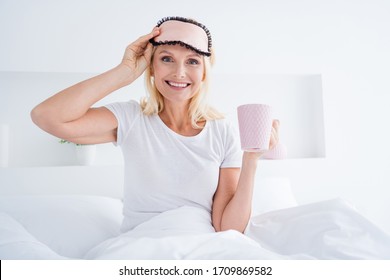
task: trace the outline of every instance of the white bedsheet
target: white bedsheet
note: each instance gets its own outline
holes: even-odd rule
[[[84,215],[71,214],[77,226],[72,233],[80,232],[81,239],[76,241],[74,236],[71,245],[82,244],[84,239],[100,228],[92,225],[91,221],[96,220],[97,225],[105,224],[111,228],[104,229],[107,238],[102,239],[103,234],[95,235],[95,244],[90,244],[81,256],[81,250],[62,248],[70,240],[64,239],[59,243],[54,239],[49,241],[50,231],[44,236],[33,236],[33,225],[31,218],[27,224],[23,224],[22,212],[16,213],[14,218],[10,210],[12,205],[1,204],[5,213],[0,214],[0,259],[62,259],[66,258],[91,259],[390,259],[390,236],[377,227],[342,200],[332,200],[273,211],[252,217],[244,235],[233,230],[215,233],[211,225],[209,213],[203,209],[186,206],[163,213],[140,225],[130,232],[118,235],[108,235],[120,228],[117,215],[121,204],[99,199],[82,199],[84,204],[94,202],[88,209],[89,227],[80,227]],[[96,212],[90,210],[98,206],[102,213],[110,212],[109,216],[105,213],[104,218],[91,215]],[[65,202],[70,203],[71,198],[67,197]],[[109,220],[115,220],[110,226]],[[64,208],[62,203],[59,209]]]
[[[252,218],[244,235],[232,230],[224,232],[215,233],[211,227],[210,216],[207,212],[201,209],[190,207],[184,207],[173,210],[160,215],[129,232],[108,240],[99,245],[86,254],[85,258],[90,259],[390,259],[390,237],[359,214],[347,204],[341,200],[334,200],[270,212]]]
[[[291,208],[278,211],[269,212],[252,218],[245,233],[264,247],[276,253],[294,258],[333,259],[390,259],[390,235],[386,233],[356,211],[353,207],[343,200],[339,199],[335,199]]]
[[[232,230],[223,232],[216,233],[211,225],[210,215],[206,210],[198,208],[185,206],[174,210],[168,211],[155,217],[132,230],[117,237],[108,240],[99,245],[86,254],[85,259],[258,259],[281,258],[267,250],[262,248],[258,243],[242,234]]]

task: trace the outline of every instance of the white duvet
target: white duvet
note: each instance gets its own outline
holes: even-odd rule
[[[205,210],[198,208],[188,206],[165,212],[140,225],[134,229],[117,237],[108,240],[100,244],[85,255],[85,259],[257,259],[280,258],[280,256],[274,254],[262,248],[258,243],[246,236],[234,230],[216,233],[211,225],[210,214]]]
[[[107,231],[90,243],[73,238],[69,246],[79,243],[83,245],[83,250],[68,249],[52,242],[51,248],[47,237],[38,236],[31,236],[29,228],[24,227],[6,213],[0,214],[0,259],[56,259],[69,258],[92,259],[390,259],[390,236],[363,217],[346,203],[341,200],[327,201],[273,211],[252,217],[244,235],[233,230],[215,233],[211,225],[210,216],[208,212],[202,209],[190,207],[183,207],[163,213],[140,225],[133,230],[123,234],[117,234],[115,230]],[[115,227],[120,225],[115,221]],[[60,244],[66,244],[66,240]]]

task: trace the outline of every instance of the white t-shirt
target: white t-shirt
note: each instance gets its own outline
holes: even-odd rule
[[[121,147],[125,161],[124,184],[124,220],[121,228],[122,232],[128,231],[143,222],[162,212],[184,206],[191,206],[200,207],[211,212],[213,196],[217,187],[220,168],[235,167],[240,167],[242,155],[239,144],[236,130],[225,120],[207,121],[205,127],[198,135],[189,137],[178,134],[165,125],[158,115],[147,116],[142,113],[139,103],[135,101],[115,103],[106,106],[115,116],[118,120],[117,145]]]

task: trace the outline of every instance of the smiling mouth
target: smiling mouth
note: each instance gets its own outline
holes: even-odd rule
[[[167,84],[172,87],[179,88],[185,88],[189,86],[191,84],[187,83],[183,83],[168,81],[166,81]]]

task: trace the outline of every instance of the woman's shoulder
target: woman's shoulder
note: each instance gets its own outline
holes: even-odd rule
[[[216,141],[220,142],[225,149],[229,149],[232,147],[238,147],[238,143],[239,135],[238,130],[232,121],[231,119],[225,118],[226,119],[221,119],[210,121],[210,125],[209,130],[212,131],[213,138]]]
[[[123,121],[133,121],[137,119],[142,115],[142,111],[140,105],[137,101],[133,100],[128,100],[130,101],[113,102],[115,103],[108,104],[104,106],[109,110],[115,115],[118,120]]]
[[[230,133],[235,131],[235,128],[231,120],[230,120],[226,118],[222,118],[222,119],[211,120],[207,122],[210,122],[210,126],[212,129],[213,130],[218,132],[222,134]]]
[[[124,101],[116,102],[105,105],[108,109],[110,109],[118,111],[140,111],[141,109],[140,105],[137,101],[133,100],[128,100],[130,101]]]
[[[209,122],[214,126],[223,128],[221,127],[228,127],[232,125],[232,121],[228,119],[226,117],[222,118],[213,120],[209,120]]]
[[[129,100],[127,101],[117,102],[113,104],[119,104],[121,106],[126,107],[130,107],[136,109],[140,109],[140,107],[141,107],[139,102],[135,100]]]

